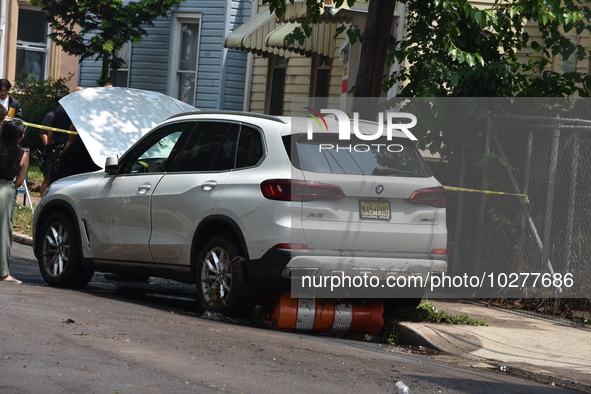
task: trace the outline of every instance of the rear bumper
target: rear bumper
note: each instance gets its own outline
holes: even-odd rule
[[[290,288],[291,280],[303,275],[315,277],[345,276],[354,276],[369,275],[377,277],[381,282],[390,277],[405,276],[425,276],[447,272],[447,255],[424,253],[404,253],[324,250],[313,249],[307,250],[272,249],[259,259],[250,261],[247,264],[250,279],[253,283],[264,287],[275,288]]]

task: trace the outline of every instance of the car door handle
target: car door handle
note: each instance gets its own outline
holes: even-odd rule
[[[207,191],[211,190],[217,186],[217,182],[215,181],[210,181],[203,183],[201,186],[203,190]]]
[[[138,187],[138,191],[140,194],[144,194],[151,189],[152,185],[148,183],[144,183],[146,184],[143,184]]]

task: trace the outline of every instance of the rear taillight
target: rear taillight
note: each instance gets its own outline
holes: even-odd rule
[[[261,190],[264,197],[271,200],[288,201],[308,201],[320,199],[339,199],[345,196],[340,187],[332,185],[301,180],[279,179],[271,179],[261,183]]]
[[[440,255],[445,255],[447,253],[446,250],[447,249],[432,249],[431,253],[433,254]]]
[[[446,208],[445,189],[442,187],[434,187],[432,188],[428,188],[416,190],[409,198],[409,201],[413,203],[423,204],[427,204],[439,208]]]

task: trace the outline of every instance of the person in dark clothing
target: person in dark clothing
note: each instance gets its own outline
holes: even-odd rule
[[[23,116],[20,102],[10,95],[9,94],[12,84],[6,79],[0,79],[0,104],[6,108],[7,112],[7,117],[14,117],[18,118],[23,119]]]
[[[7,115],[7,113],[6,109],[2,106],[0,104],[0,135],[1,133],[1,128]]]
[[[0,283],[6,283],[10,282],[20,284],[21,282],[10,275],[9,270],[9,262],[11,253],[12,239],[12,230],[17,191],[16,189],[22,185],[27,174],[29,162],[29,154],[19,147],[19,142],[24,138],[25,128],[21,121],[11,121],[3,124],[0,136]]]
[[[70,134],[62,132],[57,132],[49,129],[47,143],[52,149],[52,155],[47,159],[47,163],[44,163],[44,170],[47,165],[47,172],[49,175],[49,180],[48,184],[50,184],[59,178],[59,174],[55,170],[55,165],[60,155],[65,148]],[[69,131],[73,129],[72,123],[64,108],[60,105],[55,111],[51,127],[63,130]]]
[[[65,130],[70,130],[72,123],[67,113],[63,107],[59,106],[55,111],[51,127],[60,129]],[[50,130],[48,133],[48,144],[53,144],[55,145],[64,144],[67,142],[69,134],[67,133],[57,132]]]
[[[87,149],[79,135],[77,135],[66,147],[62,152],[59,158],[59,162],[56,168],[58,178],[60,178],[72,175],[88,172],[93,172],[101,169],[101,167],[97,166],[92,159]]]
[[[62,105],[58,102],[69,93],[67,92],[59,92],[55,97],[56,108],[46,114],[43,119],[41,125],[51,127],[54,119],[55,113]],[[40,137],[43,145],[47,147],[48,130],[40,129]]]
[[[53,144],[48,144],[49,132],[48,130],[40,129],[40,136],[43,146],[43,166],[42,171],[44,178],[40,187],[40,192],[42,196],[49,184],[51,171],[53,164]],[[56,108],[45,115],[42,121],[42,125],[51,127],[53,123],[57,109],[61,107],[59,101],[69,93],[67,92],[61,92],[56,95],[55,99],[57,106]]]

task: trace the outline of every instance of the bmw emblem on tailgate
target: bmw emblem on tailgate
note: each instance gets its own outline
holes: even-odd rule
[[[380,184],[376,186],[375,190],[377,194],[382,194],[384,190],[384,186]]]

